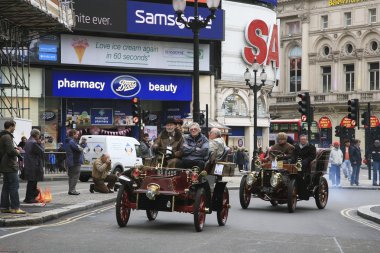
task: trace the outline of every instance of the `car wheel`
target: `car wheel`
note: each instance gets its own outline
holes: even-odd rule
[[[146,214],[149,221],[154,221],[156,219],[158,212],[157,210],[146,210]]]
[[[245,209],[249,206],[251,198],[251,188],[250,190],[246,182],[247,175],[244,175],[242,178],[240,183],[239,194],[240,203],[242,208]]]
[[[116,216],[117,222],[120,227],[125,227],[127,224],[129,220],[131,210],[132,209],[128,207],[130,193],[129,192],[125,187],[124,185],[121,185],[118,191],[118,193],[116,201]]]
[[[195,200],[193,208],[194,216],[194,221],[195,229],[197,232],[201,232],[203,230],[204,222],[205,224],[206,212],[206,197],[205,190],[202,188],[198,188],[196,192]]]
[[[223,198],[219,201],[223,202],[219,205],[219,209],[217,212],[217,218],[219,226],[223,226],[226,224],[228,216],[229,208],[229,192],[226,186],[224,189],[223,196]]]
[[[279,202],[278,204],[278,201],[274,200],[270,200],[271,205],[275,207],[278,206]]]
[[[86,174],[80,174],[79,179],[81,182],[88,182],[90,178],[90,175]]]
[[[295,211],[297,202],[297,194],[296,181],[295,179],[291,179],[288,186],[288,195],[287,204],[289,213],[293,213]]]
[[[114,174],[119,177],[123,171],[122,167],[119,166],[114,169]]]
[[[329,193],[327,180],[323,177],[321,177],[319,181],[319,184],[315,192],[314,199],[315,197],[316,204],[319,209],[324,209],[327,204],[328,198]]]

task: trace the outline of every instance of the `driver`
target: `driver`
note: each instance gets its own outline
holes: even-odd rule
[[[177,127],[177,124],[173,118],[168,118],[165,123],[165,129],[160,133],[158,137],[153,144],[152,148],[155,152],[160,151],[165,153],[171,155],[171,159],[167,160],[167,167],[174,168],[178,167],[178,164],[182,155],[181,149],[183,145],[184,141],[182,133]]]
[[[298,159],[302,159],[302,167],[304,171],[309,171],[310,169],[310,164],[316,157],[316,148],[308,142],[308,137],[304,134],[300,136],[300,143],[295,146],[294,154],[292,163],[296,163]]]
[[[287,138],[288,138],[287,134],[283,132],[279,132],[277,138],[277,143],[270,147],[270,151],[278,151],[284,154],[284,155],[285,156],[277,158],[280,160],[285,160],[285,161],[290,159],[293,157],[293,153],[295,148],[294,146],[287,142]],[[269,153],[269,157],[266,158],[266,161],[273,160],[274,158],[270,153],[272,152],[267,152]]]

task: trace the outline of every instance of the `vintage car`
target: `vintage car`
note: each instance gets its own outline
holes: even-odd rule
[[[249,206],[251,197],[256,197],[269,202],[274,206],[281,204],[287,204],[288,211],[293,214],[298,200],[309,200],[310,197],[314,197],[316,204],[319,209],[323,209],[326,205],[328,200],[328,185],[327,181],[323,176],[326,172],[330,153],[330,149],[317,149],[317,157],[311,162],[309,170],[302,168],[302,164],[300,159],[296,164],[287,164],[283,161],[277,160],[284,155],[277,151],[271,151],[271,156],[275,158],[273,161],[261,164],[257,159],[255,163],[257,169],[242,176],[239,191],[239,197],[241,206],[244,210]]]
[[[215,173],[215,165],[212,173],[209,174],[204,170],[200,172],[198,167],[186,169],[180,168],[166,168],[161,166],[164,164],[164,155],[161,163],[155,167],[147,166],[137,167],[129,171],[124,172],[119,178],[121,185],[117,195],[116,206],[116,216],[117,222],[120,227],[126,226],[130,217],[131,209],[140,210],[145,210],[148,220],[152,221],[156,219],[158,211],[191,213],[194,217],[195,230],[198,232],[202,231],[205,222],[206,214],[211,214],[214,210],[217,215],[217,221],[220,226],[224,226],[227,220],[229,209],[229,193],[226,184],[228,183],[222,181],[222,177]]]

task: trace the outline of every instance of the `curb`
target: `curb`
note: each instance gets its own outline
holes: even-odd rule
[[[358,208],[357,213],[360,216],[366,219],[370,220],[379,224],[380,224],[380,215],[376,213],[371,211],[371,208],[376,207],[378,206],[376,205],[370,205],[366,206],[362,206]]]
[[[71,205],[64,207],[47,211],[40,213],[35,213],[28,217],[23,218],[7,219],[0,219],[0,227],[24,226],[29,225],[35,225],[44,223],[53,219],[59,218],[65,215],[89,209],[111,203],[116,201],[116,197],[114,197],[109,199],[101,201],[93,201],[95,200],[88,201],[78,204]]]

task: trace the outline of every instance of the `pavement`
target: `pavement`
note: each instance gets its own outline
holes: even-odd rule
[[[37,225],[51,220],[60,218],[66,215],[104,205],[110,203],[114,203],[116,199],[117,193],[105,194],[89,192],[89,183],[81,183],[83,187],[79,192],[82,194],[76,196],[68,195],[67,191],[57,192],[52,192],[53,198],[51,202],[44,205],[46,206],[25,204],[20,200],[21,204],[21,208],[27,212],[26,214],[6,214],[0,213],[0,227],[23,226]],[[380,190],[380,186],[372,186],[372,180],[368,180],[368,171],[366,168],[361,170],[360,175],[359,186],[351,186],[348,180],[342,174],[340,187],[332,187],[330,180],[329,182],[330,188],[365,190]],[[380,224],[380,203],[379,205],[363,206],[359,207],[357,211],[358,215],[364,218]],[[223,177],[223,180],[228,182],[227,185],[228,189],[233,190],[239,189],[241,177],[241,173],[236,170],[234,176],[228,177]],[[64,180],[67,180],[67,174],[46,174],[44,182]],[[20,198],[25,196],[25,192],[26,182],[20,184]],[[0,179],[0,183],[2,184],[2,179]]]

